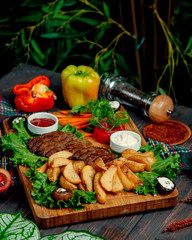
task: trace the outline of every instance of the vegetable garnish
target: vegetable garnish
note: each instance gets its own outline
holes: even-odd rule
[[[51,109],[54,105],[54,101],[56,97],[55,98],[54,92],[49,89],[50,81],[47,77],[42,75],[43,76],[38,76],[36,77],[26,84],[23,84],[15,85],[13,89],[13,93],[15,94],[15,104],[17,108],[25,112],[34,112],[43,111]]]
[[[99,126],[94,127],[93,136],[93,137],[97,142],[105,144],[109,144],[110,142],[110,137],[114,132],[122,130],[126,130],[125,129],[124,125],[117,127],[116,127],[111,130],[109,129],[111,128],[108,122],[104,122],[102,123],[104,127],[99,127]]]
[[[62,86],[63,95],[65,103],[69,105],[70,109],[71,108],[79,104],[85,104],[91,100],[92,99],[97,99],[100,81],[100,77],[98,73],[93,70],[92,68],[87,66],[81,65],[77,67],[73,65],[69,65],[63,70],[61,74]]]
[[[10,174],[6,169],[2,168],[0,168],[0,194],[6,191],[9,187],[11,183],[11,180],[12,178]]]
[[[101,99],[92,100],[88,103],[85,105],[80,105],[73,107],[69,114],[89,113],[93,115],[90,120],[89,123],[90,125],[95,127],[96,126],[100,128],[103,128],[110,131],[117,127],[118,127],[130,121],[130,119],[126,111],[116,111],[111,107],[110,102],[106,99],[101,98]]]
[[[36,224],[32,221],[26,218],[24,218],[22,213],[18,212],[17,214],[1,213],[0,216],[0,239],[17,239],[22,240],[26,239],[35,240],[40,240],[65,239],[72,240],[74,239],[83,240],[87,239],[92,240],[105,240],[105,238],[98,236],[95,235],[87,231],[83,231],[69,230],[63,232],[59,234],[45,236],[41,238],[39,229],[38,228]]]

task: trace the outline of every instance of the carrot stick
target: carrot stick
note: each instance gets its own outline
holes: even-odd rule
[[[81,121],[83,122],[75,122],[71,123],[71,124],[72,127],[77,126],[75,127],[83,125],[89,122],[90,121],[83,121],[85,122]]]
[[[81,119],[77,118],[79,119],[69,118],[71,119],[58,119],[60,123],[69,123],[67,122],[72,123],[84,123],[84,124],[90,121],[90,118],[85,118]]]
[[[85,132],[85,134],[83,131],[84,136],[87,137],[92,137],[93,135],[94,134],[90,133]]]
[[[58,110],[59,112],[65,115],[66,115],[72,110]]]
[[[89,124],[82,124],[84,125],[77,126],[78,131],[79,130],[89,126]]]
[[[91,118],[89,116],[75,115],[65,115],[53,114],[59,119],[78,119]]]
[[[86,124],[89,122],[89,119],[85,119],[85,120],[78,121],[80,120],[76,121],[72,121],[68,120],[67,121],[59,120],[59,122],[63,125],[67,125],[65,124],[69,123],[73,126],[78,126]]]
[[[91,117],[94,116],[90,113],[86,113],[73,115],[74,114],[69,114],[70,110],[58,110],[60,113],[66,116],[67,115],[73,117],[84,117],[82,118],[87,117]]]

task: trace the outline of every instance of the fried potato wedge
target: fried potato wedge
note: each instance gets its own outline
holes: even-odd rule
[[[67,189],[73,190],[78,188],[77,187],[75,184],[71,183],[69,181],[68,182],[66,178],[65,180],[65,178],[62,174],[59,179],[59,183],[60,187]]]
[[[48,179],[53,182],[55,182],[58,178],[60,174],[60,168],[49,168],[46,170],[47,176],[48,174]]]
[[[123,184],[122,184],[120,179],[117,173],[117,172],[114,174],[112,186],[112,190],[110,190],[114,193],[118,193],[122,191],[124,187],[123,188]]]
[[[117,172],[122,184],[123,184],[123,186],[127,191],[131,191],[131,190],[135,189],[135,185],[127,176],[122,170],[120,166],[117,166]]]
[[[81,177],[83,186],[86,191],[93,192],[93,180],[96,172],[94,168],[93,167],[89,165],[85,165],[82,170],[81,173]]]
[[[84,186],[83,186],[82,182],[78,184],[78,189],[81,190],[85,190]]]
[[[48,162],[48,166],[50,166],[50,163],[56,158],[60,158],[58,157],[64,158],[68,158],[72,156],[72,153],[68,151],[62,150],[64,151],[60,151],[55,153],[50,156]]]
[[[143,185],[143,181],[139,178],[129,169],[127,171],[127,176],[135,185],[142,186]]]
[[[107,168],[102,158],[100,157],[98,158],[93,162],[88,163],[94,168],[96,172],[100,172],[108,170],[107,169]]]
[[[147,156],[154,157],[154,152],[152,151],[145,152],[143,153],[135,151],[137,150],[131,149],[127,149],[123,151],[122,156],[126,158],[130,156],[131,155],[142,155]]]
[[[151,169],[151,163],[148,159],[148,157],[140,155],[132,155],[128,157],[128,160],[135,161],[136,162],[145,164],[145,170],[150,171]]]
[[[56,167],[62,167],[67,165],[72,161],[66,158],[60,157],[58,157],[54,159],[50,162],[49,163],[49,167],[55,168]]]
[[[77,174],[80,175],[81,171],[85,165],[85,162],[83,161],[74,161],[73,163],[73,167]]]
[[[132,172],[143,172],[145,168],[145,164],[143,163],[139,163],[134,161],[128,160],[127,160],[125,164],[129,169],[131,169]]]
[[[47,169],[48,163],[43,164],[41,167],[40,167],[36,169],[37,171],[41,173],[45,173]]]
[[[156,162],[156,158],[155,157],[147,156],[147,160],[150,162],[151,166]]]
[[[143,153],[140,153],[134,150],[130,149],[125,149],[127,150],[123,151],[122,156],[129,160],[141,163],[144,163],[145,164],[145,168],[148,172],[149,171],[151,170],[151,166],[155,163],[156,159],[154,156],[154,152],[151,151]]]
[[[105,171],[101,177],[100,181],[102,186],[105,190],[110,192],[112,191],[113,179],[114,176],[117,171],[117,167],[115,165],[111,165],[107,170],[108,171]]]
[[[77,184],[81,182],[81,178],[80,177],[75,170],[73,166],[73,164],[71,161],[69,164],[65,166],[63,172],[62,172],[64,176],[70,183]]]
[[[116,165],[117,166],[121,166],[128,161],[127,160],[127,159],[123,157],[121,157],[119,158],[114,160],[107,163],[107,166]]]
[[[102,175],[102,172],[97,172],[94,177],[94,190],[96,193],[96,197],[98,202],[103,204],[107,201],[107,197],[106,192],[102,186],[101,187],[100,179]]]
[[[135,150],[133,149],[127,149],[122,152],[122,156],[126,158],[131,155],[135,155],[139,153]]]

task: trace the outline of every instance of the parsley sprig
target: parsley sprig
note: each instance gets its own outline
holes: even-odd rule
[[[125,123],[130,121],[129,115],[128,115],[126,111],[119,111],[115,112],[115,111],[110,105],[109,100],[101,98],[101,99],[92,100],[85,105],[78,105],[72,108],[72,109],[69,114],[77,114],[85,112],[89,112],[93,114],[93,116],[90,121],[89,124],[93,126],[98,126],[96,127],[104,128],[107,130],[111,130]]]

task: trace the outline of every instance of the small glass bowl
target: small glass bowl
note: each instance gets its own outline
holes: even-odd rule
[[[113,133],[110,137],[110,146],[112,150],[118,153],[122,153],[124,150],[129,149],[133,149],[137,151],[140,149],[141,145],[141,136],[135,132],[131,131],[130,131],[124,130],[126,131],[120,131]],[[126,137],[126,133],[128,137],[129,135],[135,139],[137,140],[137,142],[133,144],[119,144],[114,140],[120,135],[125,135]]]
[[[58,127],[58,118],[52,114],[50,113],[42,112],[38,112],[40,113],[35,113],[29,116],[27,120],[27,126],[30,132],[31,132],[37,135],[41,135],[47,133],[55,131],[57,131]],[[32,120],[36,118],[48,118],[53,120],[56,122],[52,125],[47,127],[42,127],[36,126],[31,123]]]

